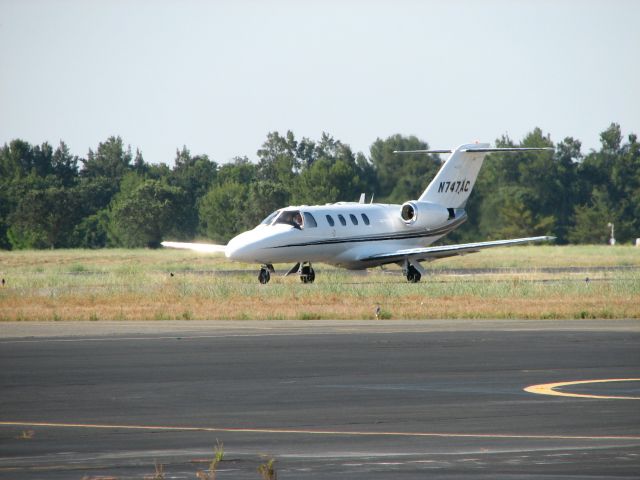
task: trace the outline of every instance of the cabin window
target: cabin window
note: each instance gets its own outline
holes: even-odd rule
[[[358,225],[358,221],[356,216],[352,214],[350,214],[350,218],[353,224],[357,226]]]
[[[367,215],[363,213],[362,212],[361,216],[365,225],[370,225],[370,221]]]
[[[346,226],[347,223],[344,217],[340,214],[338,214],[338,219],[339,217],[340,223],[344,226]]]
[[[278,210],[272,213],[264,219],[261,223],[263,225],[270,225],[275,217],[277,216],[280,211]]]
[[[317,223],[314,217],[310,213],[306,212],[303,213],[304,216],[305,226],[309,228],[313,228],[317,227]]]
[[[330,215],[327,214],[326,217],[327,221],[332,228],[335,224],[334,220],[333,219]]]

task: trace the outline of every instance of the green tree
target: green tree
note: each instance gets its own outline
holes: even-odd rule
[[[300,204],[314,204],[339,201],[352,201],[357,199],[360,193],[365,192],[368,186],[366,180],[372,169],[370,165],[362,155],[356,157],[349,146],[324,133],[315,148],[315,160],[302,169],[292,188],[293,203]]]
[[[109,211],[105,209],[97,212],[97,213],[86,216],[75,226],[72,235],[74,247],[94,249],[107,247],[109,239]]]
[[[68,222],[78,218],[78,213],[75,209],[71,211],[66,210],[71,202],[77,203],[72,195],[67,194],[74,188],[78,178],[77,157],[70,155],[68,148],[62,141],[55,150],[46,142],[39,146],[32,146],[27,142],[17,139],[0,148],[0,248],[50,248],[56,246],[71,246],[69,239],[65,236],[68,232]]]
[[[22,178],[33,174],[38,177],[55,176],[62,185],[69,186],[76,182],[78,174],[78,158],[70,154],[67,145],[61,141],[55,151],[46,141],[40,146],[33,146],[22,140],[16,139],[0,148],[0,178],[4,181]]]
[[[377,176],[378,189],[375,196],[380,200],[395,203],[402,203],[408,200],[415,199],[423,192],[442,164],[437,156],[421,154],[394,154],[393,151],[420,150],[429,149],[428,144],[414,136],[405,137],[397,134],[383,140],[379,138],[370,146],[370,159]]]
[[[248,203],[249,194],[249,185],[231,182],[213,186],[202,199],[199,206],[201,227],[209,238],[225,243],[236,234],[253,227],[253,217],[250,213],[253,206]]]
[[[71,187],[75,186],[79,178],[79,161],[78,157],[70,154],[68,146],[62,141],[53,153],[51,160],[52,173],[61,183],[64,187]]]
[[[247,203],[247,209],[244,214],[247,218],[247,222],[250,226],[254,226],[260,223],[268,214],[289,204],[290,193],[282,184],[267,180],[259,180],[250,184]]]
[[[591,199],[588,204],[582,205],[576,205],[574,215],[574,225],[569,229],[568,236],[569,241],[573,243],[603,244],[608,242],[610,230],[607,225],[610,220],[615,222],[614,215],[610,208],[607,193],[603,190],[595,190]]]
[[[623,242],[633,241],[636,237],[640,237],[640,145],[635,134],[630,134],[627,141],[620,149],[611,171],[611,186],[610,190],[611,201],[617,213],[616,217],[616,236]]]
[[[557,236],[557,242],[562,244],[569,242],[568,232],[573,222],[574,209],[582,196],[582,183],[579,178],[578,173],[580,162],[582,158],[581,147],[581,142],[570,137],[566,137],[563,141],[557,144],[554,158],[555,162],[554,179],[554,195],[548,208],[555,210],[556,224],[553,234]]]
[[[25,179],[24,187],[16,208],[9,217],[10,225],[7,234],[12,248],[20,249],[31,248],[55,248],[72,246],[71,242],[73,229],[80,218],[80,210],[77,196],[73,190],[51,183],[47,185],[45,180],[31,176]]]
[[[217,174],[217,164],[213,162],[205,155],[192,156],[185,145],[182,149],[177,151],[173,170],[171,171],[170,182],[173,185],[179,187],[185,192],[186,202],[183,219],[180,223],[186,237],[194,237],[198,231],[199,218],[198,211],[198,200],[203,197],[215,181]]]
[[[131,162],[132,158],[131,147],[125,149],[121,137],[110,136],[105,142],[100,142],[96,151],[90,150],[86,160],[81,160],[83,167],[80,173],[83,177],[92,178],[101,177],[105,177],[110,179],[116,183],[118,183],[126,173],[132,170]]]
[[[235,157],[232,162],[222,165],[218,169],[217,176],[214,183],[219,186],[228,183],[237,183],[246,185],[256,180],[258,176],[258,167],[254,164],[250,162],[248,158],[244,157]]]
[[[545,216],[539,212],[535,212],[526,205],[526,192],[521,191],[502,197],[506,201],[498,208],[498,213],[502,226],[496,231],[495,236],[499,238],[507,238],[522,237],[536,235],[551,235],[554,231],[556,219],[554,215],[549,215]]]
[[[509,152],[488,155],[485,159],[477,181],[468,203],[469,222],[461,231],[474,238],[502,238],[506,237],[551,234],[557,235],[559,221],[557,207],[560,202],[561,193],[565,187],[562,182],[571,181],[558,175],[560,163],[552,152]],[[535,128],[517,145],[509,138],[504,136],[496,141],[496,147],[554,147],[549,137],[544,135],[541,129]],[[464,241],[471,238],[460,235]]]
[[[267,135],[267,139],[257,153],[259,159],[258,166],[258,176],[260,179],[282,184],[287,186],[291,185],[297,172],[301,169],[302,163],[298,157],[298,143],[295,139],[294,135],[291,131],[287,131],[286,137],[282,137],[278,132],[271,132]],[[299,151],[303,153],[311,146],[305,143]],[[306,152],[312,155],[312,152]]]
[[[575,222],[576,229],[586,222],[585,216],[594,215],[595,208],[608,213],[603,220],[604,224],[611,222],[615,224],[617,240],[621,242],[633,241],[640,231],[640,145],[635,134],[629,134],[627,143],[623,143],[620,125],[613,123],[601,134],[601,150],[593,151],[585,157],[578,170],[582,194],[579,202],[580,208],[575,211]],[[574,231],[572,238],[580,238]]]
[[[110,219],[110,233],[119,244],[126,247],[140,247],[157,248],[165,236],[180,236],[178,225],[185,202],[184,192],[178,187],[173,187],[156,180],[143,180],[133,173],[123,179],[122,190],[115,196],[111,206]]]
[[[308,205],[346,200],[351,201],[355,200],[360,183],[354,163],[339,159],[322,158],[315,161],[311,167],[304,170],[300,175],[296,183],[293,203]]]

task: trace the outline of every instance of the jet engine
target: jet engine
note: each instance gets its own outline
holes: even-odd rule
[[[443,225],[447,220],[451,218],[452,209],[448,209],[442,206],[428,202],[410,201],[402,204],[400,214],[404,223],[410,226],[418,228],[432,229]]]

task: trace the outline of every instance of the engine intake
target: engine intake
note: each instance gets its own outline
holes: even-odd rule
[[[416,208],[414,204],[408,202],[403,204],[401,208],[401,216],[403,220],[407,223],[411,223],[415,222],[416,218]]]
[[[413,227],[429,229],[435,228],[444,224],[451,216],[448,209],[439,205],[428,202],[411,201],[404,203],[401,207],[400,216],[404,223]]]

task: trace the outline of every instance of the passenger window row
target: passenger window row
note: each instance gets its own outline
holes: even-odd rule
[[[370,225],[370,221],[367,215],[361,212],[361,218],[365,225]],[[327,221],[330,226],[335,226],[335,221],[331,215],[327,214],[326,217]],[[337,216],[342,226],[346,226],[347,222],[345,218],[342,214],[338,214]],[[350,219],[353,225],[358,225],[358,220],[357,216],[353,214],[349,214]]]

